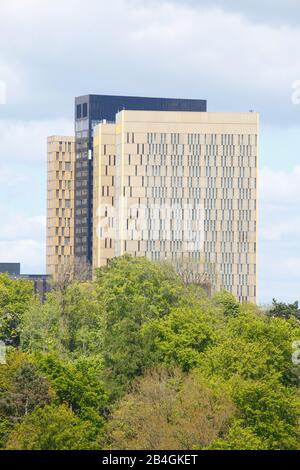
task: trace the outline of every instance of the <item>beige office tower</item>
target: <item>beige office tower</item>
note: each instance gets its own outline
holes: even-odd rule
[[[75,138],[63,136],[52,136],[48,137],[47,182],[47,231],[46,266],[47,274],[52,275],[54,279],[59,279],[59,275],[65,270],[69,269],[73,262],[74,238],[74,176],[75,154]]]
[[[124,111],[117,113],[115,124],[100,123],[95,130],[94,145],[94,209],[93,268],[105,265],[111,257],[128,253],[134,256],[145,256],[152,260],[167,260],[178,266],[185,265],[197,270],[209,279],[214,291],[224,288],[231,292],[241,301],[256,301],[257,270],[257,173],[259,118],[257,113],[233,113],[141,111]]]
[[[116,157],[116,125],[103,123],[96,126],[94,133],[94,147],[93,151],[94,157],[93,198],[93,269],[107,264],[107,261],[115,256],[115,230],[116,224],[115,201],[115,179]]]

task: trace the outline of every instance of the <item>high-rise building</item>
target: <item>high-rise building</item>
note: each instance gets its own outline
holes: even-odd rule
[[[9,275],[10,276],[19,276],[20,274],[20,263],[1,263],[0,261],[0,273],[5,273]]]
[[[56,276],[65,265],[75,259],[92,261],[94,268],[105,265],[110,258],[127,253],[137,256],[145,256],[153,260],[168,260],[175,264],[188,263],[217,289],[224,288],[231,292],[241,301],[255,301],[257,294],[257,170],[259,127],[258,113],[206,113],[206,102],[201,100],[172,100],[89,95],[76,99],[76,138],[55,136],[48,139],[48,208],[47,231],[47,273]]]
[[[213,113],[170,111],[138,111],[124,110],[117,113],[115,123],[100,123],[95,130],[94,141],[94,224],[93,267],[98,267],[106,264],[109,258],[127,253],[137,256],[146,256],[153,260],[168,260],[173,262],[192,263],[209,278],[215,289],[224,288],[231,292],[241,301],[256,301],[257,245],[257,170],[259,127],[259,117],[257,113]]]
[[[75,98],[75,125],[76,147],[75,188],[75,256],[86,260],[91,263],[92,261],[93,243],[93,128],[101,121],[114,122],[116,114],[122,110],[184,111],[206,112],[206,100],[155,98],[101,95],[87,95]]]
[[[73,263],[74,251],[74,177],[75,155],[75,138],[63,136],[52,136],[48,137],[47,182],[47,239],[46,268],[47,274],[57,278],[67,266]]]

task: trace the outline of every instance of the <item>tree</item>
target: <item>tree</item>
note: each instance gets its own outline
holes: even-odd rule
[[[192,285],[197,286],[201,288],[209,295],[217,289],[218,283],[218,276],[214,274],[209,275],[206,271],[208,263],[201,261],[202,262],[193,261],[189,259],[177,259],[174,263],[174,267],[176,272],[182,280],[183,284],[187,287],[187,286]],[[215,266],[211,263],[210,270],[213,274]]]
[[[240,419],[235,418],[230,426],[229,430],[227,435],[220,439],[215,440],[211,446],[209,446],[209,450],[268,450],[268,445],[265,441],[255,434],[255,433],[252,429],[248,427],[244,427],[243,423]]]
[[[4,449],[10,433],[13,427],[13,426],[9,419],[5,418],[2,415],[0,418],[0,448],[1,450]]]
[[[198,364],[201,373],[210,379],[214,376],[226,381],[231,389],[231,397],[237,409],[236,416],[245,435],[250,433],[252,437],[252,445],[258,445],[262,449],[296,449],[299,441],[299,420],[300,406],[298,388],[294,386],[295,381],[292,375],[292,364],[291,360],[293,339],[299,335],[299,328],[295,328],[294,324],[278,318],[270,318],[258,313],[246,306],[242,308],[239,316],[229,318],[227,325],[220,337],[219,343],[213,345],[204,352]],[[243,446],[242,441],[237,442],[237,431],[233,429],[223,443],[224,447]]]
[[[187,376],[176,370],[157,369],[147,373],[144,377],[136,381],[130,394],[124,397],[119,403],[111,418],[107,428],[110,448],[123,450],[134,449],[158,450],[163,449],[182,449],[187,450],[197,448],[204,448],[208,446],[218,437],[225,433],[234,409],[226,390],[221,384],[214,386],[207,383],[199,376],[193,375]]]
[[[212,373],[221,376],[227,380],[236,375],[240,375],[245,379],[262,380],[266,377],[277,373],[283,383],[292,384],[294,379],[291,375],[292,363],[291,359],[292,355],[292,346],[293,342],[299,335],[299,328],[295,329],[293,325],[281,319],[271,319],[260,313],[256,312],[247,306],[241,306],[241,313],[236,317],[230,317],[227,322],[226,327],[219,336],[219,341],[206,350],[198,363],[202,370],[206,370],[208,375]]]
[[[49,386],[45,379],[41,376],[34,364],[27,362],[20,365],[13,375],[11,387],[2,396],[0,400],[0,412],[6,416],[12,417],[17,419],[27,414],[37,406],[42,406],[48,403],[50,400]]]
[[[105,317],[104,358],[110,384],[116,392],[124,390],[132,379],[137,375],[141,374],[146,361],[143,345],[143,337],[141,333],[141,328],[147,321],[167,315],[173,305],[178,304],[184,288],[180,279],[169,265],[151,262],[144,258],[132,258],[127,255],[111,260],[107,267],[102,268],[97,271],[97,279],[98,297],[103,309]]]
[[[34,296],[33,288],[33,284],[29,281],[17,279],[11,279],[5,274],[0,274],[0,341],[2,340],[6,345],[17,346],[19,345],[20,324],[23,315]]]
[[[300,430],[299,426],[300,420],[300,399],[299,390],[295,387],[288,387],[281,384],[276,375],[257,381],[242,381],[238,379],[233,381],[233,399],[239,411],[238,415],[243,428],[249,429],[254,434],[260,438],[264,445],[269,450],[300,450]]]
[[[38,408],[30,414],[26,415],[22,421],[16,426],[10,435],[6,448],[9,450],[67,450],[90,449],[98,449],[97,443],[94,439],[94,431],[89,423],[81,420],[69,409],[64,405],[58,406],[48,405],[42,408]]]
[[[51,397],[51,392],[49,388],[49,384],[40,372],[34,363],[32,358],[26,354],[16,350],[12,350],[8,352],[6,365],[2,365],[0,369],[0,379],[1,383],[0,396],[0,415],[16,420],[33,410],[35,406],[42,406],[50,401]]]
[[[225,316],[236,316],[239,314],[240,310],[240,306],[235,297],[230,293],[224,290],[221,291],[216,293],[213,298],[214,301],[217,306],[221,306],[223,310]]]
[[[77,288],[78,286],[87,283],[92,279],[92,270],[91,266],[87,261],[82,258],[75,258],[71,257],[68,262],[61,266],[58,272],[52,280],[52,289],[54,290],[56,299],[59,303],[60,312],[62,321],[63,321],[66,313],[67,305],[67,295],[70,290],[70,288],[76,284]]]
[[[294,317],[298,320],[300,320],[300,314],[299,305],[298,301],[294,302],[293,304],[279,303],[274,299],[273,300],[272,308],[268,311],[268,315],[272,317],[277,317],[285,319],[291,319],[289,318]]]
[[[29,355],[20,351],[11,349],[7,355],[7,364],[0,367],[0,448],[4,446],[10,432],[15,424],[25,415],[31,412],[37,406],[42,406],[50,402],[53,396],[52,392],[47,381],[38,369]]]
[[[192,308],[186,307],[181,307],[175,308],[165,317],[151,321],[145,324],[142,330],[144,335],[148,361],[150,365],[162,363],[179,365],[183,371],[187,371],[196,366],[202,353],[215,342],[218,335],[218,327],[220,328],[222,320],[217,309],[213,309],[210,303],[205,300]]]
[[[103,442],[109,448],[134,449],[299,449],[300,435],[299,428],[300,418],[299,367],[292,359],[294,341],[300,339],[299,304],[284,304],[274,301],[271,313],[262,311],[253,304],[239,304],[231,293],[222,291],[210,296],[196,283],[185,282],[168,263],[153,263],[144,258],[133,258],[127,255],[110,261],[108,266],[98,270],[94,282],[68,279],[49,293],[44,305],[22,283],[17,290],[15,282],[0,276],[0,312],[10,312],[16,323],[7,323],[5,315],[0,316],[0,330],[14,347],[7,347],[7,364],[0,365],[0,448],[23,449],[95,449]]]
[[[80,283],[76,282],[69,286],[65,293],[64,307],[61,311],[61,321],[66,331],[66,341],[65,348],[75,356],[82,355],[90,355],[102,353],[103,350],[104,330],[105,321],[102,306],[98,299],[98,294],[94,284],[90,283]]]
[[[101,357],[84,357],[71,361],[64,361],[57,356],[48,354],[43,354],[38,361],[39,367],[47,377],[56,395],[56,403],[61,404],[67,404],[70,409],[83,419],[91,421],[98,428],[102,426],[108,405],[108,396],[105,390],[103,378],[103,361]]]
[[[65,352],[64,344],[65,328],[61,321],[60,305],[56,295],[54,292],[50,292],[44,304],[41,303],[39,299],[35,299],[24,313],[21,324],[20,343],[23,350],[35,353],[40,352],[56,352],[62,354]]]
[[[85,259],[76,257],[77,258],[72,258],[67,262],[62,265],[59,270],[54,279],[52,279],[52,288],[57,291],[64,293],[70,285],[76,282],[89,282],[92,278],[92,268],[90,264]]]
[[[57,291],[53,291],[48,295],[45,303],[41,304],[38,300],[33,303],[25,314],[22,320],[21,345],[24,350],[35,352],[49,352],[58,353],[65,356],[71,356],[76,357],[80,355],[88,355],[99,354],[103,349],[103,340],[104,318],[94,285],[91,283],[77,283],[77,282],[68,286],[63,294]],[[62,294],[64,298],[62,307],[61,298]]]

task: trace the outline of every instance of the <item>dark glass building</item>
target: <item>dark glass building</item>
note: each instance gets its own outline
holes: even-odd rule
[[[0,273],[5,273],[9,275],[10,276],[19,276],[20,274],[20,263],[0,263]]]
[[[76,257],[82,258],[90,263],[92,262],[92,244],[93,222],[92,218],[93,208],[93,155],[92,151],[93,147],[93,130],[96,125],[104,120],[108,122],[115,122],[115,117],[118,112],[124,109],[131,110],[164,111],[180,111],[203,112],[207,110],[207,100],[159,98],[135,97],[100,95],[87,95],[75,98],[75,135],[76,139],[75,150],[76,154],[75,173],[75,242],[74,253]]]

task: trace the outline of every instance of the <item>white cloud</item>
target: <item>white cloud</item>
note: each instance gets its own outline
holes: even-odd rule
[[[284,217],[284,215],[281,211],[278,215],[278,221],[268,221],[268,223],[263,223],[260,232],[260,238],[263,240],[274,241],[278,241],[283,239],[284,237],[291,236],[295,237],[300,236],[300,215],[295,215],[291,217]],[[300,239],[299,241],[299,247],[300,245]]]
[[[296,166],[292,171],[277,171],[270,168],[263,168],[260,173],[261,196],[261,200],[263,204],[284,206],[289,205],[296,205],[299,209],[300,199],[300,166]]]
[[[299,210],[300,204],[300,167],[296,167],[290,171],[276,171],[269,168],[264,168],[260,174],[260,200],[259,204],[260,222],[260,235],[262,240],[277,241],[291,237],[299,242],[300,249],[300,214]]]
[[[300,300],[299,284],[300,272],[299,243],[298,250],[296,253],[297,246],[293,246],[294,251],[289,249],[289,244],[264,242],[260,248],[260,260],[259,265],[260,269],[259,284],[259,303],[270,303],[274,297],[278,300],[286,302],[292,302],[296,300]]]
[[[260,241],[259,246],[260,302],[269,302],[275,297],[284,301],[293,301],[300,298],[299,286],[300,272],[300,214],[299,210],[300,202],[300,187],[299,183],[300,167],[296,167],[290,171],[276,171],[266,167],[261,171],[260,182],[260,206],[259,210],[260,216],[259,235]]]
[[[27,178],[24,174],[20,173],[16,173],[13,169],[7,166],[1,165],[0,168],[0,185],[2,189],[3,190],[7,191],[9,189],[16,190],[21,187],[28,182]],[[0,126],[1,128],[1,123]]]
[[[243,0],[241,3],[236,0],[201,0],[201,2],[198,0],[152,0],[159,2],[163,1],[169,3],[189,3],[195,6],[206,6],[208,7],[217,6],[221,8],[225,11],[232,11],[240,13],[252,20],[266,23],[287,24],[299,24],[299,5],[298,0],[264,0],[263,2],[260,0]]]
[[[292,83],[300,77],[300,65],[298,59],[298,45],[300,41],[300,28],[252,23],[245,19],[238,11],[232,12],[188,2],[156,2],[116,0],[112,2],[93,0],[86,2],[79,0],[32,0],[24,2],[17,0],[2,0],[0,23],[2,51],[3,78],[8,84],[10,105],[5,112],[11,113],[17,108],[24,116],[41,115],[66,115],[71,108],[73,96],[86,93],[125,93],[151,95],[209,97],[214,108],[224,105],[240,109],[263,109],[266,119],[284,121],[287,114],[292,120],[296,112],[291,103]]]
[[[55,134],[60,135],[74,135],[73,122],[65,119],[56,119],[58,120],[36,121],[27,121],[5,120],[0,121],[0,153],[2,160],[10,163],[15,162],[23,163],[34,162],[46,162],[47,158],[47,136]],[[16,174],[17,178],[22,178],[22,175]],[[6,176],[0,174],[1,179]],[[6,171],[9,172],[8,168]]]
[[[43,273],[45,270],[45,232],[46,220],[44,215],[29,217],[22,213],[10,213],[9,208],[6,209],[0,208],[0,215],[1,222],[0,229],[0,258],[1,262],[21,262],[21,268],[23,273]]]
[[[1,262],[21,262],[21,270],[22,274],[32,274],[30,273],[40,274],[44,273],[45,257],[45,243],[34,240],[28,240],[18,239],[20,240],[8,241],[0,241],[0,256]]]
[[[8,214],[10,213],[3,214],[4,211],[0,211],[1,222],[0,231],[0,241],[15,241],[21,239],[33,239],[36,241],[44,241],[46,221],[46,217],[42,215],[40,216],[26,217],[26,215],[20,213]]]

